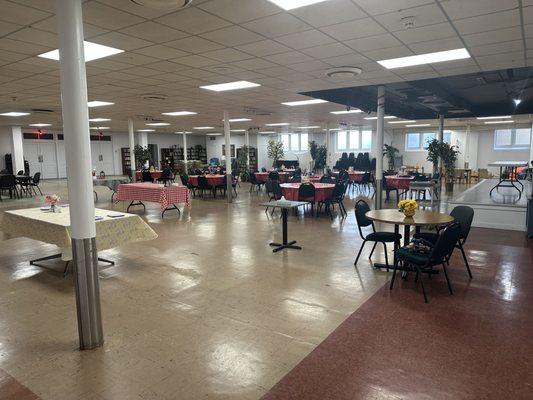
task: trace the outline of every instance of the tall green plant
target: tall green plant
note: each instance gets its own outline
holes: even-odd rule
[[[436,173],[438,169],[438,164],[441,157],[442,152],[442,148],[443,142],[441,142],[437,139],[432,139],[428,144],[427,150],[428,152],[426,159],[433,164],[433,172]]]
[[[325,145],[321,145],[317,147],[316,159],[314,160],[315,162],[315,169],[319,170],[323,170],[326,166],[327,152],[327,148]]]
[[[395,164],[394,160],[396,156],[399,152],[399,149],[391,145],[385,144],[384,145],[383,152],[383,156],[386,156],[388,159],[389,171],[393,171],[395,168]]]
[[[269,158],[273,160],[273,167],[275,167],[276,163],[276,161],[282,159],[284,155],[283,144],[276,140],[272,140],[272,139],[268,141],[267,150],[267,154]]]
[[[444,172],[447,183],[453,183],[455,175],[455,167],[458,157],[459,151],[457,150],[457,146],[453,146],[446,143],[442,143],[441,152],[441,156],[443,164]]]
[[[139,145],[135,145],[134,148],[135,159],[136,163],[136,167],[137,169],[141,169],[147,161],[150,161],[151,157],[151,153],[148,147],[143,147]]]

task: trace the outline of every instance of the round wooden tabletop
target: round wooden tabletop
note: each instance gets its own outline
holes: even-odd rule
[[[454,221],[453,217],[447,214],[437,212],[422,210],[417,210],[413,217],[405,217],[404,214],[396,209],[381,209],[379,210],[372,210],[366,213],[366,217],[374,221],[399,225],[421,226],[424,225],[445,225]]]

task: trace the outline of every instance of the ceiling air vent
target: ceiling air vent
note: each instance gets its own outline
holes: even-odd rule
[[[31,109],[31,112],[35,114],[51,114],[55,112],[54,110],[48,109]]]
[[[160,10],[169,11],[177,10],[178,9],[187,7],[193,0],[131,0],[132,3],[149,8]]]
[[[162,101],[167,100],[168,96],[163,94],[159,94],[154,93],[150,94],[144,94],[141,96],[143,100],[150,101]]]
[[[340,67],[337,67],[326,70],[325,75],[329,78],[334,81],[344,81],[356,78],[358,76],[362,73],[362,69],[357,67],[344,66]]]

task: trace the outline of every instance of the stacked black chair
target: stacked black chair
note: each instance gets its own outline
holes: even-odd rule
[[[258,190],[258,191],[261,190],[261,189],[264,184],[264,182],[258,181],[254,173],[251,173],[250,176],[250,191],[251,193],[254,189],[254,188]]]
[[[333,215],[332,211],[336,203],[339,207],[340,212],[343,219],[347,216],[347,212],[344,206],[343,202],[345,194],[347,188],[347,184],[344,182],[339,182],[335,184],[335,186],[331,198],[326,199],[325,201],[318,204],[318,208],[317,213],[321,210],[322,205],[325,205],[325,210],[331,217],[333,220]]]
[[[198,176],[198,184],[196,188],[196,190],[200,192],[201,197],[204,198],[205,191],[213,191],[213,189],[209,183],[206,177],[206,176],[202,175]]]
[[[298,201],[300,201],[309,202],[311,206],[311,213],[313,216],[314,212],[314,209],[316,189],[314,185],[311,183],[302,183],[299,188],[298,191]]]
[[[0,202],[1,200],[1,194],[6,191],[9,193],[10,198],[13,198],[13,195],[18,196],[18,194],[16,186],[16,180],[14,175],[1,175],[0,178]]]
[[[36,172],[38,173],[35,173],[32,179],[28,184],[31,189],[33,189],[34,193],[37,194],[36,188],[39,192],[41,196],[42,194],[42,192],[39,186],[40,181],[41,177],[41,173],[40,172]]]

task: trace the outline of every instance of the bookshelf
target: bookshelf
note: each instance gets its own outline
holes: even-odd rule
[[[130,176],[131,170],[132,170],[131,161],[130,149],[128,148],[121,148],[121,153],[122,173],[123,175]]]
[[[254,147],[249,147],[250,169],[254,171],[258,170],[257,149]],[[246,169],[246,161],[242,161],[244,162],[239,162],[239,167],[241,171],[247,170]],[[242,151],[242,148],[238,148],[237,151],[237,160],[239,160],[239,156]]]

